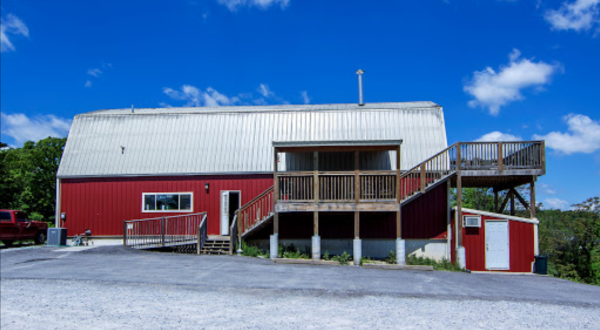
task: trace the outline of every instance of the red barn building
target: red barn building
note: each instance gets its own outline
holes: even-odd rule
[[[391,251],[397,251],[398,263],[404,263],[408,253],[440,259],[456,257],[462,265],[474,253],[463,248],[471,244],[460,234],[452,244],[451,233],[463,230],[462,221],[451,225],[450,189],[465,187],[494,187],[496,192],[509,191],[507,198],[497,210],[501,214],[509,199],[514,213],[514,197],[527,204],[513,188],[527,183],[533,189],[536,177],[545,173],[544,142],[499,142],[447,144],[443,109],[432,102],[259,106],[245,107],[142,109],[102,110],[78,115],[74,119],[57,176],[57,217],[71,236],[89,228],[94,236],[121,237],[130,230],[123,220],[193,215],[203,211],[206,216],[205,230],[209,240],[222,240],[230,246],[238,238],[271,250],[272,257],[276,255],[278,244],[292,244],[310,251],[316,259],[325,251],[336,254],[346,251],[354,255],[356,262],[361,256],[384,257]],[[456,215],[461,218],[460,188]]]

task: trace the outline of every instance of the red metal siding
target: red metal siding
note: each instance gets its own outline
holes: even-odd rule
[[[510,255],[509,272],[531,272],[531,264],[534,260],[534,233],[533,224],[512,220],[508,220],[509,224],[509,243]],[[499,220],[503,218],[486,216],[482,215],[481,218],[482,224],[482,228],[463,228],[463,245],[466,251],[466,268],[475,271],[487,271],[485,264],[486,253],[485,240],[485,221],[493,219]],[[463,215],[478,215],[464,212]]]
[[[89,228],[94,236],[122,236],[123,220],[156,217],[171,215],[180,215],[186,213],[142,213],[142,193],[151,192],[193,192],[193,213],[206,211],[208,219],[208,234],[213,235],[219,234],[220,226],[220,195],[222,190],[241,190],[241,205],[245,204],[274,184],[272,175],[231,175],[229,176],[195,176],[161,177],[106,178],[96,179],[63,179],[61,185],[61,212],[66,212],[67,220],[64,226],[68,228],[68,235],[75,235],[83,232],[85,228]],[[209,193],[205,189],[205,183],[209,183]]]
[[[448,193],[446,184],[440,184],[440,185],[420,196],[402,207],[402,237],[406,239],[421,239],[442,238],[446,238],[448,209],[447,201]]]

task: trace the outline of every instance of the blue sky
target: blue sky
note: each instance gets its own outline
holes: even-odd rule
[[[1,3],[1,141],[18,148],[24,141],[53,136],[66,136],[74,114],[108,108],[147,107],[299,103],[344,103],[357,101],[356,69],[364,69],[365,102],[432,101],[444,106],[448,141],[543,139],[547,140],[547,175],[538,180],[538,199],[548,207],[566,208],[589,197],[600,195],[600,64],[600,0],[514,1],[479,0],[367,1],[234,0],[114,1],[42,1],[6,0]]]

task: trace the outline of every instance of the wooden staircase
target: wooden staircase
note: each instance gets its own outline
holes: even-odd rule
[[[227,255],[230,253],[230,249],[231,241],[229,236],[208,236],[208,238],[202,247],[200,254],[209,255]]]

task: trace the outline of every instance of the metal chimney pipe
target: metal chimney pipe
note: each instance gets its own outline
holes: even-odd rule
[[[358,75],[358,80],[359,98],[359,106],[364,106],[363,93],[363,89],[362,76],[364,73],[364,71],[360,69],[355,73]]]

